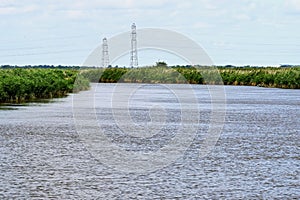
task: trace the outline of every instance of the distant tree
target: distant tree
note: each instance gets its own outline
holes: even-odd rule
[[[156,61],[156,66],[159,67],[167,67],[167,63],[163,61],[158,61],[157,63]]]

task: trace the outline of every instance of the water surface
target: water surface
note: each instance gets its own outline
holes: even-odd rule
[[[59,199],[128,199],[132,198],[149,199],[235,199],[239,198],[250,199],[274,198],[283,199],[300,199],[299,173],[300,161],[299,157],[300,137],[300,90],[287,90],[255,87],[225,86],[227,101],[226,116],[224,128],[218,141],[212,152],[204,158],[199,158],[199,149],[203,141],[202,134],[208,129],[211,106],[209,94],[205,86],[194,85],[201,115],[197,136],[184,155],[170,165],[154,172],[142,175],[130,174],[117,171],[95,159],[81,141],[77,134],[74,122],[72,108],[72,95],[48,104],[32,104],[13,110],[0,110],[0,199],[54,198]],[[148,107],[157,103],[166,109],[168,126],[164,127],[162,132],[144,140],[133,138],[125,135],[116,127],[112,113],[108,107],[115,84],[99,84],[95,95],[97,99],[94,111],[87,110],[87,112],[95,112],[100,125],[106,132],[112,142],[129,151],[155,151],[168,143],[174,136],[175,131],[180,124],[180,113],[178,99],[162,87],[149,85],[133,95],[129,103],[132,120],[137,124],[144,126],[151,122],[151,114]],[[171,85],[170,87],[180,87],[184,92],[186,85]],[[73,95],[85,95],[84,91]]]

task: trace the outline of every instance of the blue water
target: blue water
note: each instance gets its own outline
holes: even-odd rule
[[[204,139],[202,133],[208,130],[212,111],[209,93],[205,86],[193,85],[198,102],[199,114],[198,130],[195,137],[182,156],[178,157],[175,161],[166,166],[147,173],[140,174],[132,172],[121,171],[96,158],[88,147],[80,138],[73,116],[73,97],[84,96],[88,92],[83,92],[61,99],[57,99],[48,104],[36,103],[25,106],[0,110],[0,199],[39,199],[43,198],[66,199],[207,199],[300,199],[300,184],[299,180],[300,168],[300,94],[299,90],[289,90],[254,87],[230,86],[225,86],[226,100],[226,115],[222,132],[211,152],[205,157],[199,157],[199,150]],[[132,122],[141,127],[149,125],[154,116],[163,116],[159,113],[151,113],[152,105],[159,106],[165,112],[163,125],[158,121],[154,122],[162,127],[157,134],[151,135],[145,139],[124,134],[116,125],[116,121],[110,108],[115,84],[99,84],[96,89],[94,110],[82,108],[85,113],[96,114],[99,125],[111,142],[128,151],[135,153],[155,152],[167,145],[175,136],[181,122],[180,100],[170,90],[177,87],[185,95],[188,85],[147,85],[142,87],[130,96],[128,108],[118,108],[119,113],[129,111]]]

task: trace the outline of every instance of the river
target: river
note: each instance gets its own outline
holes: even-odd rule
[[[94,93],[93,109],[85,109],[83,104],[77,108],[87,115],[96,116],[97,125],[114,144],[133,155],[139,152],[143,155],[152,152],[158,152],[161,147],[168,146],[184,121],[182,107],[183,102],[178,99],[181,94],[174,93],[173,89],[184,95],[189,86],[193,88],[199,111],[199,121],[192,121],[197,128],[193,139],[180,154],[170,162],[166,160],[161,161],[164,165],[155,169],[146,166],[156,166],[149,160],[145,160],[145,170],[137,173],[127,169],[120,163],[111,163],[101,159],[86,142],[79,133],[84,128],[78,126],[74,112],[74,98],[88,97],[90,91],[72,94],[65,98],[51,100],[50,103],[31,103],[25,106],[13,105],[0,109],[0,199],[39,199],[43,198],[66,199],[257,199],[300,199],[300,184],[299,180],[300,170],[300,94],[299,90],[238,86],[224,86],[226,102],[217,102],[225,105],[226,116],[223,121],[218,121],[219,127],[223,127],[216,141],[206,156],[198,156],[203,142],[203,133],[207,132],[212,123],[209,119],[213,112],[210,99],[211,95],[204,85],[139,85],[137,91],[131,94],[128,103],[120,101],[121,96],[113,96],[117,84],[98,84]],[[134,160],[128,161],[124,156],[122,161],[137,166]],[[119,131],[123,128],[129,132],[132,124],[132,135]],[[115,103],[115,114],[109,107]],[[137,137],[139,133],[144,134],[142,138]],[[123,124],[125,118],[130,122]],[[130,83],[122,86],[130,87]],[[130,119],[124,112],[128,112]],[[116,124],[117,119],[120,123]]]

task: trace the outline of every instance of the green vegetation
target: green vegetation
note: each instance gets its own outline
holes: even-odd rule
[[[236,85],[271,87],[296,89],[300,89],[300,67],[286,68],[260,68],[247,67],[239,68],[233,68],[219,67],[213,71],[210,67],[198,67],[182,66],[170,67],[159,65],[154,67],[132,68],[112,68],[88,70],[83,71],[83,75],[92,82],[96,82],[113,83],[117,82],[136,83],[179,83],[202,84],[213,84]]]
[[[113,83],[119,82],[132,83],[187,83],[185,78],[179,73],[174,69],[166,67],[144,67],[140,68],[112,68],[100,69],[86,70],[82,71],[82,75],[87,78],[92,82]]]
[[[73,91],[78,92],[76,91],[84,90],[89,88],[89,81],[81,75],[77,75],[79,70],[69,69],[43,69],[21,68],[15,68],[11,69],[9,68],[7,69],[0,69],[0,102],[14,102],[18,103],[43,98],[62,97]],[[77,79],[75,84],[74,85],[75,79]]]
[[[283,88],[296,89],[300,89],[300,67],[288,68],[270,68],[272,67],[264,68],[253,68],[249,67],[247,68],[230,68],[232,69],[224,68],[219,68],[219,71],[222,77],[223,81],[225,85],[240,85],[255,86],[270,87]]]
[[[21,102],[44,98],[62,97],[71,92],[76,92],[89,89],[89,82],[93,82],[114,83],[118,82],[135,83],[179,83],[202,84],[246,85],[251,86],[274,87],[281,88],[300,89],[300,67],[263,68],[261,67],[219,67],[213,70],[209,67],[202,67],[180,66],[168,67],[164,62],[160,62],[155,66],[151,67],[133,68],[88,68],[86,67],[80,70],[76,67],[69,67],[63,66],[59,69],[53,66],[33,67],[28,67],[5,66],[0,68],[0,102]]]

